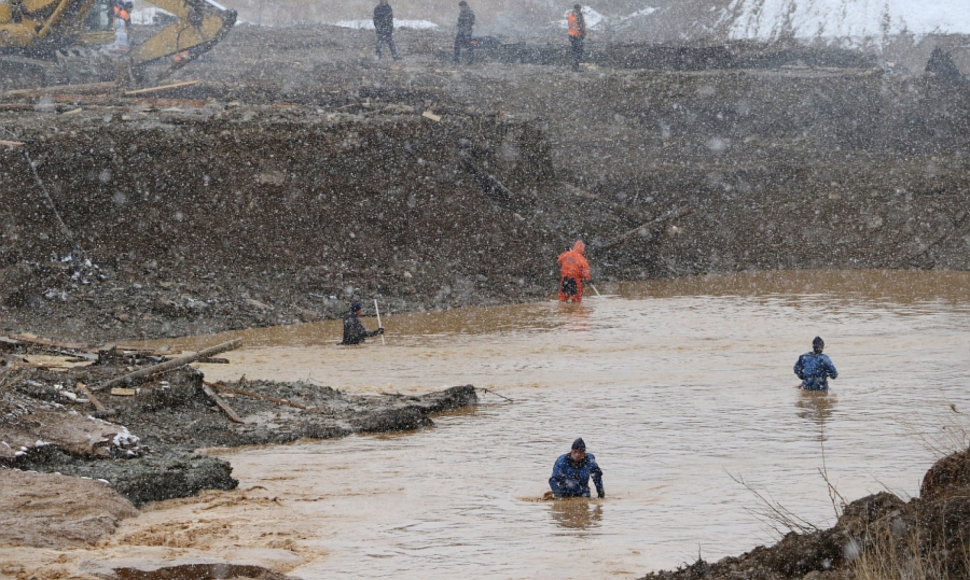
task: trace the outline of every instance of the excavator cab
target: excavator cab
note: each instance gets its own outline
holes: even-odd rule
[[[89,32],[97,32],[112,31],[113,12],[112,7],[112,0],[97,0],[87,12],[84,17],[83,22],[84,29]]]

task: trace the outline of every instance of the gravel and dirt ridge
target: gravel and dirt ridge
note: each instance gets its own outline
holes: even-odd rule
[[[379,297],[392,312],[533,299],[550,295],[556,285],[555,256],[577,238],[586,240],[596,280],[623,280],[754,269],[829,268],[968,268],[970,226],[965,209],[969,178],[966,135],[970,133],[970,88],[928,76],[906,77],[890,74],[864,60],[780,47],[773,61],[770,47],[733,46],[729,62],[762,62],[775,67],[689,70],[613,68],[592,64],[576,75],[556,66],[489,61],[457,68],[441,57],[448,38],[412,31],[401,34],[403,62],[373,62],[366,32],[308,28],[277,31],[241,26],[218,50],[181,73],[196,86],[118,98],[40,92],[11,97],[0,118],[5,138],[25,145],[0,149],[0,315],[4,332],[29,331],[53,338],[111,340],[172,336],[337,317],[353,297]]]
[[[83,344],[89,352],[126,340],[180,336],[339,317],[353,298],[376,298],[391,312],[542,299],[553,295],[556,282],[555,256],[579,237],[586,241],[595,280],[631,280],[745,270],[885,268],[970,269],[970,85],[933,75],[899,76],[862,54],[751,45],[667,48],[629,45],[596,51],[578,74],[561,67],[545,39],[494,45],[472,66],[451,66],[446,33],[400,31],[401,62],[373,61],[371,33],[323,27],[274,29],[240,26],[219,47],[171,79],[176,88],[126,94],[124,89],[9,89],[0,100],[0,337],[26,333]],[[306,408],[241,394],[230,401],[245,422],[234,423],[214,406],[200,374],[188,368],[147,380],[108,417],[87,417],[90,403],[77,383],[92,385],[144,362],[104,360],[64,374],[0,366],[0,407],[7,440],[25,443],[4,456],[3,465],[91,478],[91,495],[105,478],[116,494],[104,513],[83,518],[61,545],[95,542],[146,502],[235,486],[227,463],[193,453],[205,445],[236,445],[426,426],[434,413],[474,403],[474,387],[458,387],[417,400],[390,395],[367,402],[315,384],[237,383],[228,386]],[[920,529],[919,551],[937,555],[966,545],[966,458],[946,459],[944,490],[910,502],[879,496],[851,503],[835,530],[789,535],[779,545],[715,564],[702,562],[655,578],[847,578],[852,546],[875,546],[875,535]],[[90,435],[88,449],[43,441],[30,431],[53,413],[71,417],[71,428]],[[171,429],[164,419],[174,411],[193,418],[187,431]],[[946,524],[942,532],[914,520],[916,507]]]

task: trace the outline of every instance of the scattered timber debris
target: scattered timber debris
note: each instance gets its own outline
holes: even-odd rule
[[[113,387],[121,385],[130,386],[140,379],[144,379],[153,375],[181,367],[216,354],[236,349],[241,345],[241,340],[235,339],[192,354],[169,360],[146,368],[140,369],[107,381],[97,386],[94,390],[107,390]]]

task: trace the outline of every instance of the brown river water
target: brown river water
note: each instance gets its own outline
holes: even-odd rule
[[[352,392],[425,392],[463,383],[479,387],[480,404],[472,410],[435,417],[436,427],[411,433],[303,442],[286,446],[212,451],[231,462],[241,489],[157,504],[121,528],[119,543],[162,533],[186,534],[185,551],[141,553],[142,558],[227,557],[274,566],[298,577],[546,578],[631,577],[703,558],[711,561],[775,541],[785,528],[759,495],[797,519],[825,528],[835,522],[835,512],[825,479],[848,501],[886,489],[906,499],[917,495],[921,476],[943,452],[966,443],[970,405],[970,272],[833,271],[756,273],[598,286],[580,306],[554,302],[409,314],[381,313],[387,336],[359,347],[339,347],[339,321],[231,333],[165,343],[175,349],[195,350],[233,337],[243,338],[243,348],[226,354],[231,365],[200,364],[208,380],[260,379],[303,380]],[[606,500],[541,501],[553,462],[580,435],[605,472]],[[813,396],[799,390],[791,366],[819,334],[840,373],[829,393]]]

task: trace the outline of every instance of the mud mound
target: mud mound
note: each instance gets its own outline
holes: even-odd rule
[[[201,373],[188,365],[165,371],[166,361],[150,356],[123,356],[115,350],[102,351],[94,363],[60,371],[20,368],[14,363],[0,370],[0,466],[103,480],[135,505],[193,495],[204,489],[234,489],[238,482],[231,477],[231,467],[225,461],[195,454],[196,448],[287,443],[303,438],[334,438],[356,433],[412,430],[433,425],[430,415],[477,403],[475,388],[469,385],[418,396],[351,396],[331,388],[307,383],[239,382],[228,384],[205,384]],[[96,406],[102,419],[89,416]],[[142,377],[133,370],[140,367],[147,370]]]
[[[139,513],[128,501],[103,482],[89,479],[79,479],[57,474],[34,473],[11,469],[0,469],[0,544],[6,545],[44,547],[58,549],[95,545],[104,537],[112,533],[121,519],[135,516]]]
[[[966,476],[967,450],[941,459],[926,474],[919,498],[906,502],[891,494],[884,492],[862,498],[847,505],[833,528],[812,533],[790,533],[774,546],[757,548],[738,557],[725,558],[715,563],[700,561],[675,571],[660,571],[644,576],[643,580],[722,580],[748,578],[775,580],[802,578],[817,580],[846,580],[858,578],[890,578],[917,572],[927,577],[966,578],[970,572],[967,547],[970,536],[970,481]]]

